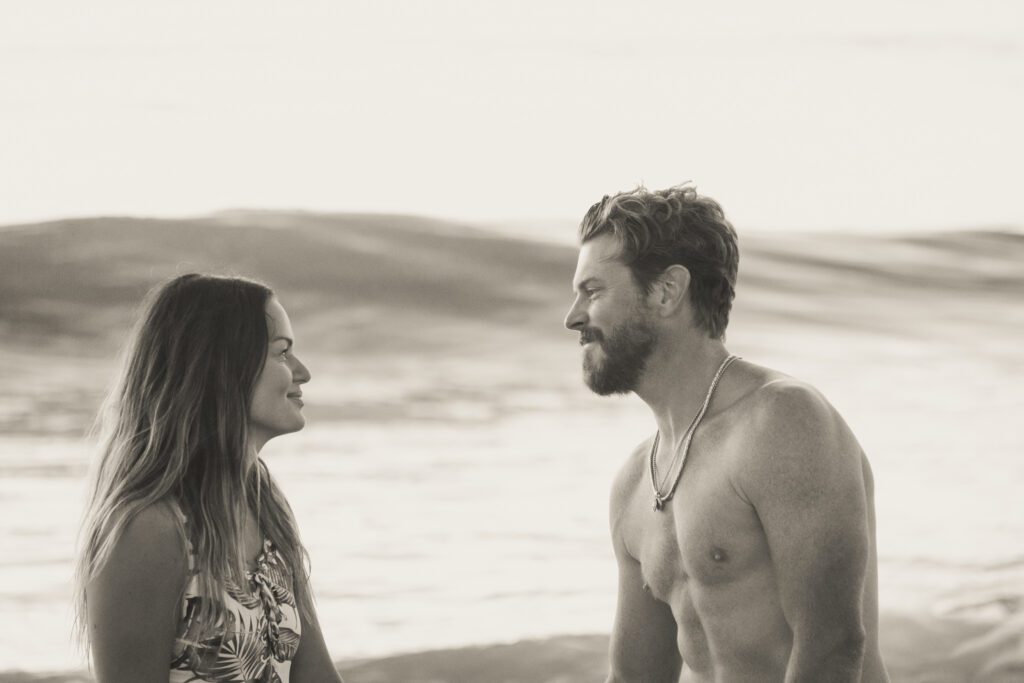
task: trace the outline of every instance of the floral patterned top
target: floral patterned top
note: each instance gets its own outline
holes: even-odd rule
[[[226,609],[226,618],[219,623],[213,636],[198,641],[199,623],[195,618],[200,602],[198,578],[191,543],[187,544],[189,576],[183,599],[181,619],[170,665],[169,683],[288,683],[291,664],[299,644],[301,627],[298,609],[293,593],[293,578],[289,568],[269,539],[265,539],[254,570],[246,572],[248,586],[243,590],[231,581],[220,597]],[[173,508],[187,528],[187,519],[175,503]]]

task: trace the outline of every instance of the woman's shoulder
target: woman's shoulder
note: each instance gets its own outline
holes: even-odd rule
[[[171,499],[167,498],[141,508],[135,512],[125,525],[125,534],[130,532],[136,535],[146,535],[158,537],[162,540],[168,540],[172,537],[179,537],[181,526],[181,513],[178,504]]]
[[[182,575],[187,569],[187,553],[178,511],[175,503],[168,499],[144,507],[135,512],[126,520],[113,549],[110,561],[123,565],[130,571],[149,572],[165,577],[169,574]]]

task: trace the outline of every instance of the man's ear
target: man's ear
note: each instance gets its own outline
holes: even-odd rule
[[[688,290],[691,278],[689,270],[684,266],[676,264],[668,267],[659,277],[651,293],[652,297],[651,304],[655,307],[664,318],[674,314],[687,302]]]

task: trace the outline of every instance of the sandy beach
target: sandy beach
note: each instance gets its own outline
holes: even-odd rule
[[[405,654],[367,660],[338,661],[336,665],[347,683],[582,683],[601,681],[606,676],[607,635],[578,635],[485,646],[478,646]],[[1017,665],[986,669],[974,658],[962,654],[965,645],[988,631],[989,625],[943,620],[924,623],[908,618],[891,618],[882,621],[883,652],[893,683],[1013,683],[1021,680],[1022,669],[1018,658]],[[91,683],[94,679],[85,672],[51,674],[6,672],[0,674],[0,683]],[[927,658],[920,653],[947,651],[950,656]]]

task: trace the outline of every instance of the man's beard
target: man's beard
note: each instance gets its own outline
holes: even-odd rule
[[[581,343],[596,342],[603,352],[603,361],[592,360],[592,354],[584,353],[583,364],[584,379],[589,388],[598,395],[624,394],[634,391],[646,367],[647,361],[655,346],[656,336],[653,327],[640,313],[613,328],[607,338],[601,331],[587,326],[581,332]]]

